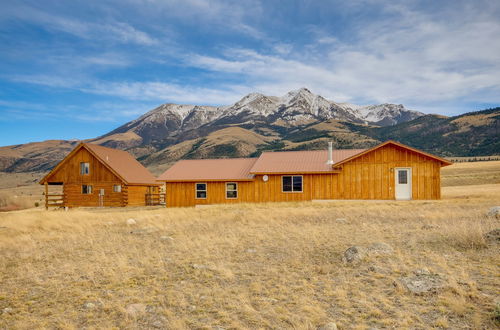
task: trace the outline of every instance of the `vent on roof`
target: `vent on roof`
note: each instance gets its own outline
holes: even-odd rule
[[[328,158],[327,165],[332,165],[334,164],[333,159],[333,142],[329,141],[328,144]]]
[[[109,161],[109,158],[107,154],[106,157],[106,161]]]

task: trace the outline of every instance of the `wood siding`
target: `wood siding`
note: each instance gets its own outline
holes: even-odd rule
[[[84,148],[81,148],[71,157],[64,162],[47,180],[50,183],[63,183],[64,206],[71,207],[85,207],[112,206],[116,207],[125,206],[146,206],[145,195],[148,189],[157,191],[159,187],[152,187],[136,185],[126,185],[100,161]],[[89,175],[80,175],[80,162],[85,162],[89,163]],[[92,194],[82,194],[82,185],[92,185]],[[114,185],[122,185],[122,192],[117,193],[112,191]],[[102,199],[103,204],[101,206],[99,195],[100,189],[104,189],[104,196]]]
[[[401,167],[412,167],[412,199],[440,199],[440,162],[407,149],[392,145],[387,145],[352,160],[344,164],[340,173],[315,174],[303,174],[303,192],[282,192],[281,175],[268,175],[269,180],[264,182],[261,175],[257,175],[254,181],[238,182],[238,199],[226,199],[225,188],[225,182],[207,182],[207,199],[195,199],[195,182],[166,183],[166,196],[167,206],[186,206],[227,203],[305,201],[317,199],[372,199],[391,200],[395,199],[395,179],[394,168]]]

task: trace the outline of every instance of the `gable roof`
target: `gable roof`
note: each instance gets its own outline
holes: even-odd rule
[[[159,177],[158,181],[176,182],[197,181],[248,181],[253,179],[253,175],[249,172],[251,168],[258,158],[234,158],[232,159],[208,159],[186,160],[181,160],[177,162]]]
[[[385,142],[363,151],[350,157],[338,162],[333,165],[337,166],[343,164],[361,156],[373,151],[390,144],[406,149],[441,162],[441,166],[445,166],[452,165],[453,163],[445,159],[425,152],[408,146],[398,142],[391,140]]]
[[[54,173],[70,158],[79,150],[84,147],[87,150],[102,163],[113,173],[127,184],[146,184],[157,185],[155,177],[141,164],[130,154],[126,151],[109,148],[98,145],[85,143],[81,143],[71,152],[53,169],[39,182],[44,183]]]
[[[289,173],[310,173],[333,172],[332,165],[327,165],[328,155],[328,150],[318,150],[314,151],[293,151],[271,152],[263,152],[249,172],[256,174],[269,174],[278,173],[282,174]],[[366,149],[342,149],[333,151],[333,161],[336,163],[364,151]]]

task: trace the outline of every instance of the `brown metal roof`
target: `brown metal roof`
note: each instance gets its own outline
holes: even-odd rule
[[[87,148],[91,152],[105,164],[128,184],[158,184],[154,176],[128,152],[120,150],[104,147],[99,145],[84,143],[83,146]]]
[[[250,169],[258,158],[235,158],[233,159],[210,159],[188,160],[181,160],[176,163],[161,175],[158,179],[160,181],[166,181],[170,182],[175,181],[231,181],[229,180],[240,181],[251,180],[254,176],[250,173]]]
[[[333,171],[332,166],[327,164],[328,156],[328,150],[318,150],[316,151],[294,151],[272,152],[265,152],[260,156],[251,169],[250,172],[255,174],[276,173],[305,173],[328,172]],[[333,161],[336,163],[353,156],[364,151],[366,149],[345,149],[341,150],[333,150]]]

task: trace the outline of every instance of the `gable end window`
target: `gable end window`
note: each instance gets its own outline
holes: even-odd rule
[[[120,185],[113,185],[113,192],[120,193],[122,190],[122,186]]]
[[[195,195],[196,199],[206,199],[207,197],[207,184],[205,183],[196,183],[195,186]]]
[[[282,191],[285,192],[303,192],[303,177],[301,176],[282,176]]]
[[[237,199],[238,197],[238,184],[236,183],[226,183],[226,199]]]
[[[83,175],[88,175],[89,173],[89,163],[87,162],[81,162],[80,165],[80,174]]]
[[[92,185],[82,185],[82,194],[92,194]]]

